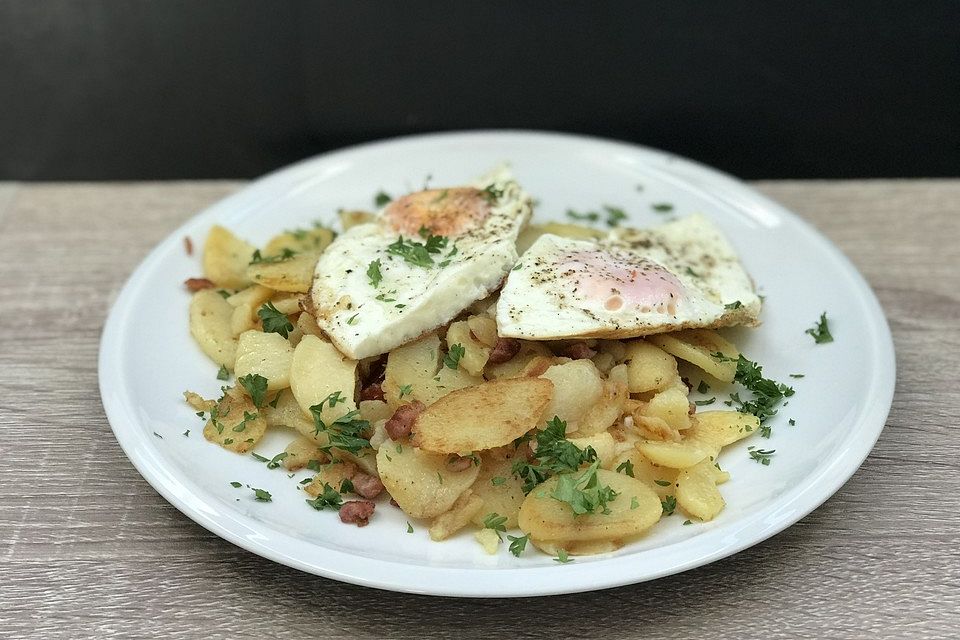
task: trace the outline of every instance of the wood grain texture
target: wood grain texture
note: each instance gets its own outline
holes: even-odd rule
[[[960,436],[960,391],[955,371],[960,349],[960,180],[940,181],[766,182],[756,186],[817,226],[849,256],[874,287],[890,320],[898,352],[898,387],[887,426],[863,467],[834,497],[791,529],[738,555],[696,570],[648,583],[582,595],[518,600],[458,600],[394,594],[333,582],[276,565],[219,540],[171,507],[140,478],[114,441],[99,401],[96,371],[98,339],[108,307],[132,269],[156,243],[193,213],[242,186],[238,182],[0,185],[0,247],[5,285],[0,288],[0,461],[0,636],[59,638],[231,638],[284,635],[341,638],[554,638],[571,636],[615,638],[949,638],[960,631]]]

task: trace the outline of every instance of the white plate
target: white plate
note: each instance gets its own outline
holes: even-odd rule
[[[794,215],[735,180],[703,166],[650,149],[598,139],[534,132],[470,132],[411,137],[364,145],[316,157],[271,174],[199,214],[161,243],[131,276],[112,309],[102,337],[99,365],[101,396],[118,442],[145,479],[179,510],[220,537],[277,562],[334,579],[391,590],[454,596],[530,596],[600,589],[657,578],[717,560],[762,541],[798,521],[838,490],[863,461],[883,428],[893,394],[895,375],[894,349],[882,311],[864,279],[832,244]],[[460,184],[503,160],[511,163],[521,184],[540,201],[536,220],[563,219],[567,207],[584,210],[608,204],[624,207],[635,225],[652,225],[666,217],[651,210],[652,203],[670,202],[678,216],[702,211],[727,232],[767,300],[760,330],[730,332],[746,354],[764,365],[765,375],[794,385],[797,393],[775,419],[770,441],[756,437],[726,449],[719,461],[733,476],[721,489],[728,505],[714,522],[684,526],[680,513],[665,519],[646,537],[612,554],[579,558],[563,566],[532,548],[516,559],[503,546],[496,556],[485,555],[468,532],[442,544],[429,541],[424,523],[409,535],[405,516],[383,502],[366,529],[342,525],[334,512],[317,512],[306,506],[297,484],[307,473],[292,478],[257,461],[222,450],[202,440],[202,423],[181,399],[186,388],[214,397],[219,389],[215,366],[197,349],[188,332],[186,278],[200,275],[199,258],[185,255],[182,237],[190,235],[198,246],[213,223],[221,223],[258,244],[277,232],[319,219],[332,224],[337,208],[369,208],[378,189],[396,194],[419,188],[429,173],[432,185]],[[805,332],[826,309],[836,341],[818,346]],[[750,444],[777,450],[769,467],[754,463],[745,451]],[[265,457],[282,451],[285,437],[276,433],[256,448]],[[232,480],[271,491],[273,503],[256,503],[249,488],[233,489]]]

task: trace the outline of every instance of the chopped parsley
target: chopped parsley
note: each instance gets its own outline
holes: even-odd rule
[[[272,502],[272,495],[267,491],[262,489],[250,487],[254,494],[256,501],[265,502]]]
[[[482,190],[482,195],[487,201],[489,203],[493,204],[503,196],[503,189],[497,189],[494,184],[490,184]]]
[[[339,491],[341,494],[348,493],[356,493],[355,487],[351,479],[347,478],[342,479]]]
[[[716,401],[716,397],[712,397],[706,400],[702,400],[694,401],[695,406],[707,406],[712,404]]]
[[[566,214],[568,217],[575,220],[591,222],[597,222],[600,218],[600,214],[594,211],[588,211],[582,213],[572,209],[567,209]]]
[[[545,429],[536,433],[537,448],[534,456],[535,462],[532,463],[522,459],[514,463],[511,472],[523,481],[522,491],[526,494],[553,475],[560,473],[577,471],[583,463],[594,463],[598,458],[596,451],[591,446],[581,449],[565,438],[566,423],[555,416],[547,425]]]
[[[237,379],[237,381],[244,389],[250,397],[257,408],[262,407],[267,394],[268,379],[258,374],[250,373]]]
[[[525,549],[529,538],[528,535],[518,536],[507,535],[508,540],[510,541],[509,550],[515,557],[519,557]]]
[[[573,560],[569,556],[567,551],[563,549],[559,549],[557,557],[552,560],[561,564],[570,562]]]
[[[416,266],[427,268],[434,264],[432,254],[439,254],[447,246],[449,239],[443,236],[432,235],[428,233],[425,239],[425,243],[416,242],[405,238],[401,235],[397,241],[387,246],[387,253],[403,258],[407,262]]]
[[[221,365],[216,376],[218,380],[225,381],[229,379],[230,375],[228,370],[225,365]]]
[[[369,284],[376,288],[382,280],[382,275],[380,269],[382,265],[380,258],[369,263],[366,273],[369,279]]]
[[[182,435],[186,437],[189,437],[190,431],[190,429],[187,429]]]
[[[744,387],[754,395],[753,400],[742,400],[737,392],[730,395],[732,403],[736,403],[739,411],[750,413],[758,417],[762,423],[777,413],[776,407],[783,399],[794,395],[794,390],[790,387],[770,379],[764,378],[762,374],[762,367],[741,355],[736,359],[737,365],[734,380]],[[715,359],[721,362],[731,362],[735,360],[717,352],[710,355]]]
[[[399,398],[403,398],[406,395],[410,395],[412,392],[412,384],[408,384],[406,385],[402,385],[399,390]]]
[[[663,202],[661,203],[657,203],[651,204],[651,208],[655,211],[659,213],[667,213],[673,211],[674,207],[672,204]]]
[[[732,310],[738,309],[742,307],[742,305],[741,301],[737,300],[733,302],[725,305],[725,309]]]
[[[702,277],[697,273],[693,271],[689,266],[685,268],[685,273],[690,276],[698,278]]]
[[[632,496],[631,499],[630,509],[633,510],[638,508],[639,506],[639,502],[636,496]]]
[[[665,487],[670,486],[671,482],[665,480],[659,479],[655,480],[655,482],[658,486],[660,486]]]
[[[154,431],[153,434],[153,435],[159,439],[163,439],[163,437],[158,433]]]
[[[788,420],[788,424],[791,426],[795,426],[796,424],[796,423],[795,419],[791,418]]]
[[[688,519],[689,520],[686,520],[682,523],[684,526],[693,524],[692,523],[692,521]]]
[[[664,516],[669,516],[673,514],[676,508],[676,498],[671,495],[667,495],[661,500],[662,510]]]
[[[494,486],[498,486],[502,485],[506,482],[506,478],[505,478],[501,476],[496,476],[492,478],[491,479],[491,484]]]
[[[507,521],[507,516],[501,516],[495,512],[487,514],[483,521],[483,528],[492,530],[496,532],[499,539],[502,541],[501,533],[506,531],[505,525]]]
[[[328,452],[332,448],[337,448],[358,455],[362,450],[370,447],[369,439],[363,437],[364,432],[368,431],[370,425],[369,421],[360,418],[360,412],[356,410],[351,411],[336,419],[328,426],[322,419],[323,402],[309,407],[314,421],[314,435],[327,434],[328,444],[319,448]]]
[[[834,340],[829,330],[826,312],[823,312],[820,316],[819,320],[813,327],[806,330],[805,333],[811,335],[814,339],[816,344],[830,343]]]
[[[379,208],[384,206],[392,201],[392,197],[388,194],[381,190],[374,197],[374,202],[375,206]]]
[[[330,508],[330,509],[339,510],[343,502],[341,494],[327,483],[323,483],[322,493],[312,500],[305,500],[306,503],[318,511]]]
[[[705,381],[701,380],[696,390],[700,393],[707,393],[710,389],[710,388],[709,384]]]
[[[359,313],[357,313],[352,316],[346,321],[348,325],[354,325],[359,315]]]
[[[771,457],[775,452],[775,450],[756,449],[753,445],[748,447],[748,452],[750,456],[754,461],[766,466],[770,464]]]
[[[280,254],[264,257],[259,250],[255,250],[249,263],[250,265],[261,264],[273,264],[283,262],[289,260],[295,256],[296,252],[288,248],[284,248]]]
[[[406,524],[407,524],[407,528],[406,530],[408,534],[410,534],[414,533],[414,529],[409,521],[407,521]]]
[[[598,472],[600,461],[596,460],[585,470],[579,474],[568,472],[559,475],[556,488],[550,493],[550,497],[569,505],[576,515],[594,513],[611,514],[607,504],[615,499],[619,494],[609,486],[600,486]]]
[[[286,339],[294,327],[287,315],[278,310],[273,303],[268,301],[258,310],[257,315],[262,321],[263,331],[277,333]]]
[[[800,378],[804,378],[805,376],[805,374],[789,374],[789,377],[798,379]]]
[[[460,359],[462,358],[465,352],[465,348],[460,344],[452,344],[450,347],[448,352],[443,361],[446,366],[451,369],[456,370],[458,367]]]
[[[634,477],[634,466],[630,459],[626,460],[616,467],[615,471],[618,473],[622,473],[630,477]]]
[[[283,460],[289,456],[289,453],[283,452],[274,456],[271,460],[266,463],[266,467],[269,469],[274,469],[278,468]]]
[[[230,481],[230,485],[235,488],[239,488],[242,487],[242,483],[235,481],[231,482]]]
[[[622,208],[615,207],[608,205],[603,205],[603,208],[607,214],[606,223],[609,227],[614,227],[618,226],[620,222],[628,218],[628,217]]]

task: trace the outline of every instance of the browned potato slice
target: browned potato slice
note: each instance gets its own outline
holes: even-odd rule
[[[503,458],[486,453],[482,457],[482,463],[479,475],[471,488],[474,495],[482,499],[482,507],[473,518],[474,524],[481,527],[487,514],[494,513],[507,518],[505,528],[516,528],[520,506],[525,498],[522,488],[522,483],[512,472],[513,458]]]
[[[759,420],[755,415],[729,411],[707,411],[695,414],[693,427],[688,434],[690,438],[707,443],[715,447],[723,447],[745,438],[759,430],[760,424]]]
[[[354,401],[356,382],[357,361],[348,359],[329,343],[325,342],[314,336],[304,336],[294,351],[290,372],[290,387],[305,416],[310,416],[310,407],[316,405],[325,400],[332,394],[339,392],[341,401],[331,408],[328,403],[324,405],[322,412],[323,420],[328,424],[337,418],[357,408]]]
[[[615,471],[628,462],[632,465],[633,475],[636,479],[644,482],[662,498],[674,493],[676,480],[679,474],[679,470],[657,465],[651,462],[638,451],[634,450],[623,453],[615,460],[612,467]],[[626,464],[620,472],[624,474],[627,468]]]
[[[640,481],[625,475],[602,469],[597,472],[599,483],[610,487],[618,493],[617,498],[608,503],[609,514],[593,514],[575,515],[569,505],[550,497],[559,482],[559,476],[555,476],[531,491],[522,504],[519,515],[519,526],[537,547],[552,545],[569,550],[568,546],[589,542],[609,542],[619,546],[623,540],[640,534],[658,522],[662,514],[662,506],[659,498],[653,490]]]
[[[189,323],[191,333],[205,354],[215,362],[232,370],[236,360],[237,340],[231,329],[231,318],[234,308],[213,289],[200,290],[192,296],[189,313]]]
[[[639,393],[664,389],[678,379],[677,363],[673,356],[657,346],[646,341],[637,339],[627,342],[625,348],[625,360],[628,370],[628,384],[630,393]]]
[[[549,380],[538,378],[517,378],[505,380],[489,381],[477,386],[459,390],[446,395],[430,406],[418,416],[413,428],[417,445],[424,450],[439,453],[465,453],[503,446],[537,427],[553,393],[553,385]]]
[[[503,363],[488,365],[486,368],[486,375],[488,379],[512,378],[521,375],[522,372],[533,359],[539,357],[553,357],[550,351],[543,343],[528,341],[520,341],[520,351],[511,359]]]
[[[296,471],[308,466],[312,460],[318,463],[326,463],[329,459],[325,452],[318,447],[316,443],[311,440],[301,436],[296,438],[289,443],[284,450],[287,455],[282,462],[283,466],[290,471]]]
[[[467,525],[479,512],[483,506],[483,500],[474,494],[468,489],[459,497],[450,510],[436,517],[429,529],[429,534],[432,540],[441,541],[449,537]]]
[[[203,268],[204,276],[213,282],[219,287],[229,289],[241,289],[252,283],[247,274],[247,267],[253,255],[255,248],[220,225],[215,225],[211,229],[206,239],[203,254]]]
[[[236,453],[245,453],[255,446],[265,433],[266,421],[250,399],[235,387],[227,390],[215,409],[215,413],[206,424],[203,431],[204,438]]]
[[[684,512],[703,521],[711,520],[724,508],[725,502],[716,485],[721,476],[721,472],[708,460],[704,460],[693,467],[683,470],[679,473],[675,495],[678,504]]]
[[[196,410],[202,412],[207,412],[217,405],[217,401],[205,399],[200,395],[191,391],[185,391],[184,396],[187,403]]]
[[[264,405],[261,409],[269,427],[285,427],[293,429],[313,441],[322,444],[328,443],[325,436],[319,441],[313,437],[314,425],[313,420],[305,416],[292,392],[288,388],[280,391],[271,401]]]
[[[287,259],[277,262],[261,262],[249,265],[247,269],[247,275],[250,280],[276,291],[305,293],[309,290],[313,279],[314,271],[319,255],[318,253],[311,252],[307,253],[299,253]]]
[[[702,329],[692,329],[672,333],[649,336],[645,339],[671,354],[696,366],[717,379],[728,383],[734,380],[739,352],[735,346],[714,331]],[[720,353],[734,361],[719,361],[710,354]]]
[[[708,444],[688,438],[680,442],[654,441],[644,441],[637,444],[636,448],[653,463],[658,465],[676,469],[682,469],[691,467],[703,460],[712,460],[717,454],[719,449]]]
[[[580,421],[576,433],[580,436],[586,436],[605,431],[622,415],[628,396],[626,384],[609,381],[603,381],[603,390],[601,398],[593,405],[587,411]]]
[[[386,400],[392,407],[416,400],[426,403],[426,388],[431,385],[431,381],[437,374],[440,363],[440,340],[436,333],[431,333],[414,342],[402,346],[390,352],[388,356],[383,387]]]
[[[381,445],[376,456],[376,461],[380,477],[387,491],[405,513],[415,518],[431,518],[449,510],[460,495],[473,484],[480,470],[479,465],[471,465],[464,470],[454,471],[448,463],[449,456],[427,452],[413,446],[388,440]]]
[[[673,386],[656,393],[646,405],[642,411],[643,415],[661,419],[672,429],[683,430],[688,429],[691,425],[689,412],[690,406],[686,386]]]
[[[287,339],[276,333],[265,333],[258,331],[246,331],[239,336],[235,369],[235,373],[238,378],[250,374],[258,374],[266,378],[268,382],[268,390],[274,391],[288,387],[291,367],[294,351]]]
[[[319,254],[332,242],[334,235],[333,230],[322,227],[315,227],[311,229],[301,229],[282,233],[272,238],[264,248],[263,255],[268,256],[282,255],[284,250],[292,251],[296,253],[310,252]]]
[[[484,367],[489,357],[491,348],[473,337],[468,321],[459,321],[451,324],[447,330],[446,341],[449,349],[458,343],[465,350],[459,361],[459,366],[473,376],[482,376]]]
[[[455,370],[442,365],[437,375],[430,379],[419,383],[420,391],[416,394],[419,400],[428,406],[445,396],[454,391],[478,385],[485,381],[482,377],[473,376],[459,368]]]

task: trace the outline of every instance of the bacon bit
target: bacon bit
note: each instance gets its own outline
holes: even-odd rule
[[[425,409],[425,405],[418,401],[413,402],[401,405],[396,409],[393,415],[385,424],[385,429],[392,440],[398,440],[410,435],[414,423],[419,414]]]
[[[491,351],[488,359],[488,363],[493,364],[499,364],[510,360],[517,355],[521,347],[519,340],[512,338],[502,338],[498,337],[496,344]]]
[[[359,527],[365,526],[369,523],[369,519],[375,509],[375,503],[368,500],[357,500],[343,503],[340,508],[339,513],[340,520],[344,523],[349,524],[355,524]]]
[[[183,240],[184,242],[184,247],[187,255],[192,257],[193,253],[193,244],[191,239],[189,236],[185,236]]]
[[[689,402],[688,415],[693,415],[696,413],[697,407],[694,402]]]
[[[201,290],[215,288],[215,284],[207,278],[189,278],[183,282],[187,289],[192,292],[196,292]]]
[[[360,396],[360,401],[369,400],[377,400],[384,401],[385,396],[380,383],[373,383],[362,389]]]
[[[368,499],[374,499],[384,490],[384,486],[378,477],[362,472],[357,471],[351,479],[356,493],[362,497]]]
[[[395,507],[399,508],[399,504],[396,500],[391,497],[389,504],[390,504]]]
[[[596,351],[588,346],[585,342],[578,342],[573,344],[572,344],[562,350],[561,354],[576,360],[579,359],[589,359],[596,355]]]
[[[453,454],[447,461],[447,468],[454,472],[460,472],[469,468],[474,462],[470,457],[463,457]]]
[[[690,381],[687,377],[681,377],[681,381],[687,388],[688,394],[693,388],[692,384]]]

